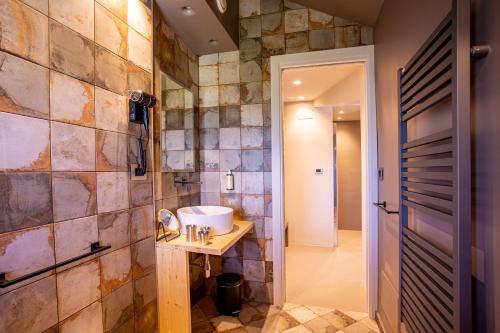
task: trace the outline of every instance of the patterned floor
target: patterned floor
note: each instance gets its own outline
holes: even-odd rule
[[[192,333],[226,332],[239,333],[272,333],[276,332],[291,333],[367,333],[380,332],[377,323],[369,318],[366,313],[362,313],[336,310],[318,307],[305,306],[288,303],[282,308],[256,303],[244,304],[239,317],[219,316],[213,298],[207,295],[192,308]]]

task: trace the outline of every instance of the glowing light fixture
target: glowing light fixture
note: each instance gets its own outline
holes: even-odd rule
[[[312,110],[307,108],[300,108],[298,112],[298,120],[304,120],[313,119]]]
[[[213,46],[217,46],[219,43],[219,41],[215,39],[210,39],[209,42],[209,44]]]
[[[337,117],[337,120],[342,120],[342,117]]]
[[[344,114],[344,110],[340,110],[339,113],[340,114]]]
[[[191,6],[183,6],[181,9],[183,15],[187,16],[191,16],[195,15],[195,11],[193,10]]]
[[[293,83],[293,85],[301,85],[302,83],[302,81],[300,80],[295,80],[291,83]]]
[[[297,98],[300,100],[304,100],[306,98],[303,96],[298,96]]]

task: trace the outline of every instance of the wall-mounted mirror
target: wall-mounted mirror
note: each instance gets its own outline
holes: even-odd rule
[[[160,119],[161,141],[161,166],[162,172],[195,171],[195,149],[194,116],[194,96],[192,92],[183,86],[174,79],[162,72],[161,75],[161,115]]]

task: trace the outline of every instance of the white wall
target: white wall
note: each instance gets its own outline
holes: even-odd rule
[[[331,109],[312,109],[312,103],[286,103],[284,110],[284,180],[285,221],[288,226],[289,244],[310,245],[328,247],[334,247],[333,174],[333,126]],[[313,119],[298,120],[302,108],[311,110]],[[323,174],[314,174],[317,168],[323,169]]]

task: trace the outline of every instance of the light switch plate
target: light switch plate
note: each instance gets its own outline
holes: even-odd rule
[[[135,169],[139,167],[139,165],[137,164],[130,164],[130,179],[133,180],[147,180],[147,174],[146,174],[143,176],[136,176],[135,173]]]

